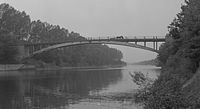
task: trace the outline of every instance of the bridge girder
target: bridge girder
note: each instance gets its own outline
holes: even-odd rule
[[[119,45],[131,47],[142,49],[150,51],[157,53],[158,53],[158,50],[145,46],[140,45],[133,43],[124,42],[114,41],[82,41],[80,42],[70,42],[58,44],[47,47],[34,52],[28,56],[24,58],[26,58],[31,57],[37,54],[43,53],[43,52],[59,48],[73,46],[81,45],[92,44],[106,44]]]

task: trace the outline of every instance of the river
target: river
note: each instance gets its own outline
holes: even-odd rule
[[[142,107],[134,103],[132,99],[134,93],[138,87],[131,79],[132,79],[128,72],[140,71],[146,74],[151,78],[156,79],[160,72],[160,68],[152,66],[132,65],[116,68],[106,68],[102,69],[98,68],[82,69],[84,68],[74,69],[59,70],[49,71],[35,71],[31,70],[25,71],[14,71],[0,72],[0,109],[141,109]]]

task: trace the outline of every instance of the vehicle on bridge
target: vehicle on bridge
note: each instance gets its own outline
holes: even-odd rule
[[[124,37],[122,36],[117,36],[116,39],[124,39]]]
[[[116,36],[118,37],[110,38],[111,39],[124,39],[124,37],[122,36]]]

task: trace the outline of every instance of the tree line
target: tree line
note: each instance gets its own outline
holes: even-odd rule
[[[32,43],[42,42],[69,41],[82,41],[87,39],[83,37],[78,33],[74,32],[70,32],[66,29],[61,27],[58,25],[53,25],[46,22],[43,22],[39,20],[33,21],[31,21],[30,16],[25,13],[26,12],[21,12],[17,10],[8,4],[4,3],[0,5],[0,63],[2,64],[13,63],[17,63],[16,56],[17,52],[17,48],[7,46],[11,43],[15,43],[19,41],[24,41]],[[121,52],[118,50],[113,48],[109,48],[107,45],[103,45],[99,44],[97,45],[85,45],[63,48],[50,51],[34,56],[31,60],[27,61],[23,61],[26,63],[31,63],[31,61],[36,60],[38,62],[51,64],[61,66],[94,66],[103,65],[120,64],[124,63],[121,60],[123,56]]]
[[[199,93],[200,89],[199,82],[199,76],[198,71],[200,59],[200,0],[185,0],[185,3],[181,7],[181,12],[177,14],[177,16],[168,27],[169,31],[166,37],[166,42],[161,45],[159,52],[158,58],[162,67],[162,70],[160,75],[153,85],[142,90],[137,94],[136,93],[136,98],[140,98],[137,101],[145,103],[144,109],[200,109],[200,97]]]

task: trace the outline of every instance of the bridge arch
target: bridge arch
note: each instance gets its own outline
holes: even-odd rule
[[[47,47],[34,52],[25,58],[30,57],[31,57],[37,54],[38,54],[51,50],[64,47],[75,46],[79,45],[94,44],[104,44],[119,45],[131,47],[142,49],[158,53],[158,50],[148,47],[140,45],[133,43],[124,42],[114,41],[84,41],[80,42],[70,42],[58,44]]]

